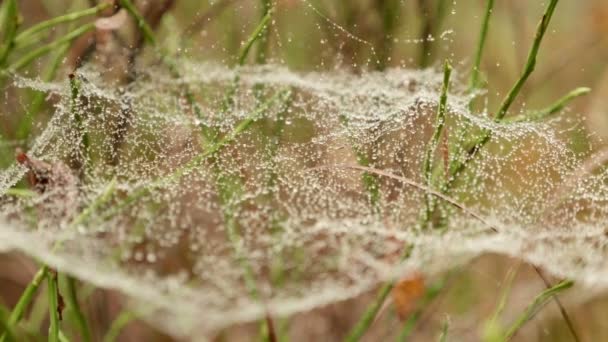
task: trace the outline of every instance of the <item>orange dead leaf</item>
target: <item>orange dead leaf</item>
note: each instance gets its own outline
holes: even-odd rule
[[[424,278],[421,273],[416,272],[409,277],[401,280],[397,282],[392,291],[392,295],[396,310],[400,318],[404,320],[414,311],[419,300],[425,294],[425,283]]]

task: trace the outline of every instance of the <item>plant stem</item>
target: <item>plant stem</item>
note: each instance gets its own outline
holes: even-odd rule
[[[48,342],[59,342],[59,310],[62,310],[59,306],[58,287],[58,277],[55,271],[51,270],[47,278],[49,305],[50,324]]]
[[[478,42],[476,51],[475,55],[475,59],[471,73],[470,77],[469,86],[469,93],[470,93],[480,88],[481,66],[481,62],[488,32],[489,24],[492,13],[493,12],[494,0],[487,0],[487,4]]]
[[[41,267],[35,275],[33,279],[23,292],[16,305],[9,317],[7,323],[9,327],[13,330],[16,325],[22,318],[28,306],[31,302],[35,294],[40,286],[42,282],[48,275],[49,270],[46,265]],[[3,334],[0,338],[0,342],[4,342],[6,338],[6,334]]]
[[[21,69],[40,57],[56,49],[66,43],[69,43],[83,34],[95,28],[95,25],[91,23],[92,24],[87,24],[80,27],[60,38],[29,53],[22,57],[11,65],[8,69],[12,71],[16,71]]]
[[[103,342],[113,342],[117,339],[121,332],[127,324],[136,318],[136,317],[132,312],[128,311],[122,311],[114,320],[105,336],[103,338]]]
[[[503,122],[511,123],[514,122],[530,122],[539,121],[545,119],[550,116],[559,112],[564,109],[566,105],[574,99],[581,96],[588,94],[591,90],[591,88],[581,87],[573,90],[558,100],[550,106],[544,109],[539,111],[507,118],[503,119]]]
[[[522,74],[503,101],[498,110],[494,118],[497,123],[504,118],[512,104],[530,75],[535,69],[537,57],[541,43],[545,34],[557,4],[559,0],[551,0],[537,28],[537,30],[533,44],[528,56],[527,61]]]
[[[8,57],[15,46],[15,36],[19,25],[18,10],[16,0],[6,0],[2,5],[2,11],[0,20],[2,20],[2,32],[4,32],[4,39],[3,44],[0,48],[0,69],[4,66]]]
[[[378,313],[394,286],[394,281],[384,283],[378,292],[373,302],[369,305],[364,313],[358,322],[345,339],[344,342],[355,342],[360,340],[361,338],[367,331],[375,319]]]
[[[438,106],[434,132],[429,143],[428,143],[423,164],[423,179],[425,179],[427,187],[432,189],[433,185],[433,174],[432,169],[433,161],[440,138],[445,124],[447,108],[447,99],[449,88],[449,84],[452,68],[448,61],[445,61],[444,68],[443,83],[439,102]],[[426,207],[425,214],[423,218],[425,229],[431,219],[432,209],[434,207],[435,197],[430,194],[426,194]]]
[[[138,10],[131,0],[119,0],[120,5],[127,10],[132,17],[136,20],[137,25],[142,32],[145,40],[152,45],[156,45],[157,42],[152,29],[147,23],[144,17],[140,14]]]
[[[269,30],[266,24],[260,33],[259,36],[256,53],[256,64],[265,64],[268,50],[269,38]],[[260,3],[262,11],[261,12],[262,16],[259,23],[263,23],[268,16],[269,20],[272,9],[272,5],[271,0],[260,0]],[[266,20],[267,25],[268,20]]]
[[[574,285],[573,281],[565,280],[552,287],[545,290],[534,299],[534,300],[525,310],[511,326],[508,330],[504,337],[504,340],[507,341],[511,339],[523,325],[532,319],[547,303],[551,299],[557,294],[570,288]]]
[[[67,298],[68,304],[70,308],[73,312],[80,332],[81,341],[86,342],[91,341],[91,334],[85,317],[80,307],[76,291],[76,280],[72,277],[68,276],[66,277],[67,291]]]
[[[60,16],[55,17],[45,21],[39,23],[23,31],[15,37],[15,44],[18,46],[26,40],[36,34],[40,32],[51,28],[55,26],[60,24],[72,22],[87,16],[94,15],[112,6],[107,2],[103,2],[95,7],[75,12]]]

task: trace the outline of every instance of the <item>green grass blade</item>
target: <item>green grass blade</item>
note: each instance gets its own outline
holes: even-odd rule
[[[15,44],[18,46],[36,34],[50,29],[58,25],[75,21],[88,16],[94,15],[112,6],[109,2],[103,2],[94,7],[60,16],[55,17],[37,24],[19,33],[15,38]]]
[[[51,342],[60,342],[59,335],[60,324],[59,317],[59,311],[61,308],[59,307],[58,284],[58,274],[54,271],[50,271],[48,276],[47,281],[49,304],[49,309],[50,323],[48,341]]]
[[[439,141],[445,125],[447,109],[447,99],[452,68],[448,61],[445,61],[444,68],[443,83],[435,121],[435,128],[430,141],[427,146],[423,163],[423,178],[426,182],[428,188],[433,188],[433,161]],[[425,203],[426,207],[425,213],[423,218],[424,224],[423,228],[427,227],[430,221],[435,201],[435,197],[431,194],[427,194]]]
[[[147,23],[145,19],[139,12],[136,7],[131,0],[119,0],[119,2],[123,8],[125,8],[131,15],[135,19],[138,26],[142,32],[145,40],[152,45],[156,45],[156,39],[153,31],[151,27]]]
[[[472,69],[469,82],[469,93],[473,92],[480,87],[481,70],[481,62],[489,29],[489,25],[492,13],[493,12],[494,0],[487,0],[487,3],[485,13],[483,20],[479,38],[476,50],[474,63]]]
[[[260,39],[264,39],[264,33],[271,18],[273,13],[273,9],[271,7],[262,18],[242,48],[239,54],[238,64],[242,66],[245,62],[250,50],[254,43]]]
[[[537,27],[536,34],[523,71],[520,77],[504,99],[495,115],[494,120],[498,122],[504,118],[512,104],[520,92],[525,83],[534,70],[536,65],[537,57],[541,44],[559,0],[551,0],[544,13],[542,18]]]
[[[386,282],[380,289],[376,297],[370,306],[366,310],[363,315],[347,337],[345,338],[344,342],[355,342],[360,340],[370,327],[389,294],[390,294],[394,286],[394,282]]]
[[[8,319],[8,325],[9,329],[13,329],[16,325],[22,318],[27,308],[32,301],[34,297],[42,282],[48,275],[49,270],[47,266],[43,266],[35,275],[33,279],[23,292],[17,303],[15,307],[11,313]],[[6,333],[5,335],[0,336],[0,342],[4,342],[6,337]]]
[[[565,280],[539,294],[511,326],[505,335],[505,340],[508,341],[516,334],[519,329],[533,318],[551,299],[559,293],[571,288],[574,284],[574,282],[570,280]]]
[[[442,329],[438,340],[440,342],[447,342],[447,339],[449,327],[449,320],[446,318],[443,323],[442,325]]]
[[[21,69],[27,66],[35,60],[48,53],[56,49],[66,43],[68,43],[79,37],[83,34],[95,28],[95,24],[88,24],[74,30],[62,37],[29,53],[25,55],[15,62],[9,67],[9,70],[16,71]]]
[[[122,330],[132,321],[136,318],[135,314],[130,311],[122,311],[114,320],[111,325],[108,331],[103,338],[103,342],[114,342],[119,336]]]
[[[7,0],[3,3],[0,21],[2,20],[1,32],[4,33],[2,45],[0,47],[0,69],[4,66],[7,59],[15,45],[14,39],[19,25],[19,15],[16,0]]]
[[[558,100],[553,104],[545,109],[527,114],[520,115],[512,117],[508,117],[503,120],[503,122],[511,123],[514,122],[529,122],[540,121],[545,119],[561,111],[573,100],[579,97],[587,94],[591,92],[591,88],[580,87],[573,90]]]
[[[85,317],[80,307],[78,300],[76,286],[77,286],[76,281],[73,277],[68,276],[66,277],[67,293],[67,302],[75,317],[80,333],[81,341],[86,342],[91,342],[91,333],[89,328]]]

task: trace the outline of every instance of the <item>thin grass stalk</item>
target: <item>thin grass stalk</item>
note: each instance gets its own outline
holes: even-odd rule
[[[49,303],[49,309],[50,323],[48,341],[51,342],[60,342],[59,335],[60,326],[59,315],[59,310],[62,310],[59,306],[58,285],[58,276],[55,271],[51,270],[47,278],[47,283]]]
[[[7,322],[10,329],[14,330],[17,324],[22,318],[27,308],[32,301],[41,284],[47,277],[49,272],[49,268],[45,265],[36,273],[34,277],[30,283],[23,292],[16,305],[9,317]],[[6,341],[6,334],[0,336],[0,342]]]
[[[269,29],[267,23],[266,24],[260,33],[258,40],[256,53],[255,60],[256,64],[263,64],[266,62],[269,44]],[[271,0],[260,0],[261,10],[261,16],[260,23],[264,22],[267,15],[269,20],[270,18],[269,14],[272,9],[272,4]]]
[[[378,292],[373,302],[367,308],[364,313],[355,326],[344,340],[346,342],[355,342],[360,340],[367,331],[371,325],[374,321],[379,311],[382,307],[386,299],[391,292],[394,286],[394,282],[385,282],[382,286]]]
[[[545,11],[541,20],[538,25],[537,30],[533,44],[529,53],[528,61],[522,74],[503,101],[494,117],[494,121],[499,122],[503,119],[511,105],[535,67],[537,57],[542,40],[549,24],[557,4],[559,0],[551,0]],[[466,154],[464,161],[455,161],[453,165],[450,165],[449,178],[442,186],[442,192],[449,192],[455,181],[459,176],[468,164],[482,147],[490,141],[491,137],[491,131],[482,132],[480,137],[464,150]]]
[[[130,311],[122,311],[112,322],[108,331],[103,338],[103,342],[114,342],[119,336],[122,330],[132,321],[136,318],[135,314]]]
[[[15,44],[18,46],[34,36],[38,33],[48,30],[58,25],[75,21],[88,16],[94,15],[112,6],[109,2],[103,2],[92,8],[70,13],[65,15],[55,17],[37,24],[19,33],[15,38]]]
[[[91,23],[82,26],[76,29],[62,37],[31,52],[25,55],[9,66],[9,70],[13,71],[17,71],[27,66],[37,59],[46,54],[62,46],[63,44],[68,43],[79,37],[83,34],[94,29],[95,25]]]
[[[447,342],[447,339],[449,327],[449,320],[447,317],[442,324],[442,329],[438,340],[440,341],[438,342]]]
[[[80,335],[81,341],[88,342],[92,340],[91,333],[88,324],[79,304],[76,287],[77,287],[76,280],[72,277],[68,276],[66,277],[67,293],[67,300],[68,304],[74,315],[78,328]]]
[[[567,326],[575,342],[579,342],[581,341],[572,321],[569,314],[560,300],[557,296],[553,296],[554,301],[558,307],[559,311]],[[544,283],[546,289],[551,289],[552,285],[548,279],[545,276],[541,270],[538,266],[534,265],[534,269]]]
[[[504,341],[509,341],[521,328],[524,325],[532,319],[551,299],[559,293],[571,288],[574,284],[574,282],[569,280],[565,280],[544,291],[536,297],[532,302],[510,327],[504,337]]]
[[[509,123],[518,122],[529,122],[540,121],[545,119],[561,111],[574,99],[587,94],[591,92],[591,89],[586,87],[580,87],[573,90],[558,100],[553,104],[546,108],[539,111],[534,112],[511,117],[503,118],[503,122]]]
[[[135,20],[137,25],[143,34],[144,39],[153,46],[157,46],[157,42],[152,28],[148,25],[144,17],[140,14],[138,10],[131,0],[119,0],[120,5],[127,10],[127,11]]]
[[[10,310],[3,305],[0,304],[0,334],[5,335],[6,335],[5,339],[6,337],[7,342],[11,342],[15,340],[15,335],[8,323],[8,317],[10,314]]]
[[[4,33],[4,41],[0,49],[0,69],[4,66],[7,59],[11,52],[15,46],[15,38],[19,24],[19,16],[17,4],[16,0],[6,0],[3,5],[1,16],[2,24],[1,28]]]
[[[537,28],[536,35],[525,65],[524,70],[520,77],[504,99],[497,112],[494,119],[497,123],[504,118],[512,104],[520,92],[523,86],[535,68],[538,54],[540,46],[556,7],[559,0],[551,0]]]
[[[448,61],[445,61],[444,66],[444,71],[442,88],[436,116],[434,132],[429,143],[428,143],[423,162],[423,168],[422,172],[428,188],[433,188],[433,162],[437,147],[445,125],[447,109],[447,99],[452,68]],[[424,226],[423,228],[426,228],[430,222],[435,200],[435,197],[430,194],[426,194],[426,210],[423,218]]]
[[[489,25],[492,13],[493,12],[494,0],[487,0],[486,7],[479,38],[475,54],[475,58],[473,66],[471,71],[469,83],[469,87],[468,92],[471,93],[480,88],[481,70],[481,63],[485,46],[486,41],[489,29]]]

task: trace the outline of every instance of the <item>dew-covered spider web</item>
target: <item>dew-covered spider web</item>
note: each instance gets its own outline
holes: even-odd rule
[[[1,211],[0,250],[20,250],[47,264],[100,287],[118,289],[133,299],[141,313],[174,336],[204,335],[230,325],[259,319],[268,315],[285,316],[357,296],[384,281],[416,272],[435,274],[490,251],[522,258],[560,277],[567,277],[588,286],[608,287],[607,265],[608,170],[590,154],[575,153],[568,136],[581,130],[581,123],[556,117],[540,123],[494,123],[487,113],[470,113],[467,91],[454,80],[449,94],[446,127],[434,160],[434,179],[447,178],[449,164],[467,155],[454,146],[464,145],[460,137],[491,132],[491,141],[474,155],[447,191],[428,188],[420,170],[434,126],[443,75],[432,69],[418,71],[399,69],[353,75],[345,72],[297,73],[277,65],[232,69],[216,64],[179,60],[179,78],[168,72],[144,69],[133,83],[120,89],[103,81],[103,74],[92,68],[80,69],[71,82],[46,83],[13,75],[17,87],[46,92],[57,99],[53,115],[24,156],[0,174]],[[432,227],[419,225],[429,190],[434,196],[438,215]],[[29,180],[35,185],[26,193],[12,191],[15,184]]]

